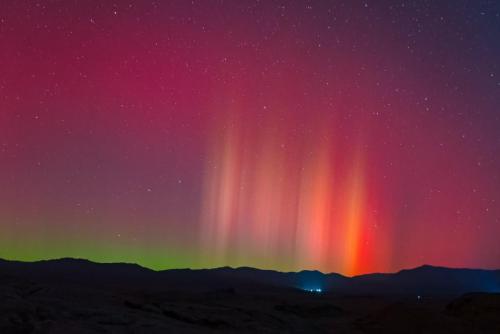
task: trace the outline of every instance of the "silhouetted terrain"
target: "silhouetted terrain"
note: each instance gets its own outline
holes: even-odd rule
[[[391,274],[371,274],[350,278],[336,274],[325,274],[315,271],[287,273],[249,268],[222,268],[203,270],[169,270],[156,272],[133,264],[99,264],[84,260],[63,259],[28,263],[0,260],[0,333],[176,333],[227,332],[346,333],[500,333],[500,293],[500,271],[454,269],[426,266]],[[310,292],[306,289],[321,289],[321,292]]]

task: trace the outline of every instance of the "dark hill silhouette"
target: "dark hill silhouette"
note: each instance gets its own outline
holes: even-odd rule
[[[390,274],[370,274],[350,278],[337,274],[324,274],[318,271],[282,272],[249,268],[221,268],[198,270],[183,269],[155,271],[137,265],[121,263],[101,264],[79,259],[61,259],[35,262],[0,261],[0,333],[198,333],[202,332],[253,333],[330,333],[333,327],[337,333],[500,333],[500,294],[494,293],[499,287],[500,272],[492,270],[455,269],[425,266]],[[304,291],[308,289],[322,289],[322,293]]]
[[[445,295],[453,295],[462,294],[468,292],[495,292],[499,291],[500,285],[500,270],[458,269],[425,265],[414,269],[404,270],[394,274],[372,274],[359,276],[352,278],[352,283],[349,287],[349,291],[361,293],[376,293],[378,290],[384,293],[403,294],[434,295],[438,294]]]
[[[0,273],[19,276],[41,282],[93,285],[97,286],[130,287],[141,287],[141,289],[170,289],[203,290],[230,288],[253,288],[257,285],[263,288],[320,289],[324,292],[331,292],[339,294],[386,295],[457,295],[469,292],[500,292],[500,270],[458,269],[431,266],[427,265],[394,273],[378,274],[371,274],[349,277],[334,273],[325,274],[318,271],[282,272],[270,270],[263,270],[247,267],[234,268],[226,267],[210,269],[176,269],[160,271],[154,271],[135,264],[119,263],[102,264],[80,259],[63,258],[65,259],[24,262],[0,260]]]

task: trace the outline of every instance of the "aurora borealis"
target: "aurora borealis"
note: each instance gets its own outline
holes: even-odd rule
[[[424,264],[464,267],[499,268],[500,264],[500,48],[500,3],[496,1],[120,1],[4,1],[0,3],[0,258],[28,260],[67,257],[138,263],[156,269],[187,267],[246,266],[284,270],[316,269],[350,275],[379,271],[388,272]]]

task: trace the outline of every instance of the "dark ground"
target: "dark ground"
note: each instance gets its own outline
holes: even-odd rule
[[[454,296],[421,297],[406,295],[391,296],[375,295],[343,295],[337,292],[312,293],[289,287],[278,287],[261,283],[247,284],[226,282],[227,288],[210,284],[204,287],[199,286],[188,289],[180,283],[181,288],[175,288],[171,282],[165,287],[146,283],[136,286],[129,284],[100,284],[98,274],[93,279],[86,277],[84,281],[65,279],[56,280],[48,275],[37,276],[30,272],[21,272],[0,266],[0,333],[198,333],[202,332],[247,333],[459,333],[500,333],[500,294],[476,293]]]

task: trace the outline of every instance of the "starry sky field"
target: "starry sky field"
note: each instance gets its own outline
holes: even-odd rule
[[[394,271],[427,263],[455,267],[500,268],[500,1],[371,1],[210,1],[138,1],[42,1],[6,0],[0,1],[0,258],[30,260],[76,256],[102,262],[132,262],[156,269],[187,267],[246,266],[284,270],[316,269],[350,275],[379,271]]]

